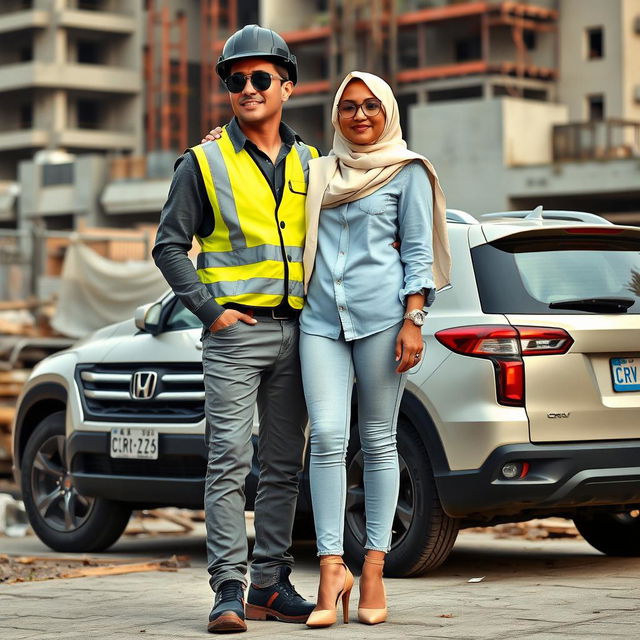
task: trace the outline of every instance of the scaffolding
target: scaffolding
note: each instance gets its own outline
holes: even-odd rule
[[[397,33],[396,4],[395,0],[342,0],[333,5],[335,32],[338,36],[338,49],[341,53],[342,67],[338,72],[343,75],[350,70],[362,67],[375,74],[385,78],[393,88],[395,84],[397,69]],[[362,45],[362,55],[359,56],[358,44]]]
[[[557,33],[552,55],[537,65],[527,46],[526,36],[557,31],[558,11],[529,3],[506,0],[495,2],[475,0],[413,10],[397,11],[397,0],[327,0],[326,23],[280,33],[300,59],[306,47],[314,47],[312,60],[318,60],[318,48],[326,60],[323,72],[306,80],[304,67],[294,95],[305,99],[305,104],[329,105],[331,97],[345,73],[353,69],[365,69],[384,77],[399,96],[413,94],[426,101],[426,89],[441,81],[474,83],[474,76],[487,86],[499,84],[500,90],[512,95],[526,95],[527,87],[534,91],[557,79],[558,55]],[[162,149],[181,150],[186,147],[187,91],[187,41],[196,34],[187,34],[185,16],[180,14],[171,20],[167,0],[160,11],[155,10],[155,0],[148,0],[147,97],[147,139],[150,149],[157,147],[156,138]],[[199,120],[202,133],[227,121],[231,115],[227,93],[215,72],[216,63],[227,37],[238,28],[238,0],[199,0],[200,13],[199,40],[200,91]],[[472,54],[462,58],[441,48],[434,53],[428,29],[436,28],[468,31],[474,41]],[[407,59],[406,42],[415,42],[415,59]],[[178,39],[169,37],[178,32]],[[511,48],[504,47],[510,39]]]
[[[146,125],[147,150],[182,151],[187,147],[188,89],[188,54],[187,50],[188,36],[186,15],[179,11],[172,19],[168,4],[164,4],[161,9],[157,9],[154,0],[148,0],[147,11],[147,43],[145,59],[146,103],[147,118]]]
[[[533,64],[524,39],[524,32],[557,32],[558,11],[522,2],[465,2],[398,13],[394,0],[328,0],[329,27],[322,29],[314,27],[283,33],[285,40],[298,46],[324,38],[328,41],[330,86],[335,88],[335,77],[355,68],[364,68],[385,78],[393,86],[427,80],[465,76],[473,74],[501,74],[521,78],[535,78],[553,81],[557,76],[557,52],[553,66],[547,67]],[[425,55],[426,43],[424,28],[438,24],[449,24],[464,19],[473,20],[480,34],[481,51],[475,60],[452,62],[448,64],[430,64]],[[510,27],[515,54],[513,59],[491,62],[492,31],[499,27]],[[419,63],[411,68],[399,68],[398,55],[403,35],[412,29],[417,29]],[[314,91],[302,81],[296,91],[297,95],[325,91],[325,86],[314,80]]]
[[[208,130],[213,126],[221,125],[227,120],[230,113],[226,93],[220,91],[220,84],[215,69],[216,64],[227,36],[237,30],[237,0],[201,0],[200,41],[201,113],[201,127],[203,132]]]

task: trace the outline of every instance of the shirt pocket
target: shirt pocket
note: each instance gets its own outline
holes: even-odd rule
[[[307,194],[307,183],[303,181],[298,181],[288,180],[288,184],[289,190],[293,193],[306,196]]]
[[[359,200],[358,201],[358,205],[360,209],[369,215],[375,216],[384,214],[388,212],[392,209],[393,199],[390,194],[379,194],[374,192],[374,193]]]

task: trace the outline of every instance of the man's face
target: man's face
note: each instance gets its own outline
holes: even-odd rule
[[[233,112],[239,120],[249,123],[258,123],[266,121],[275,116],[279,116],[284,102],[288,100],[293,88],[293,83],[289,81],[280,81],[280,74],[273,63],[259,58],[249,58],[232,63],[231,74],[238,73],[248,75],[256,71],[263,71],[272,75],[271,84],[268,89],[259,92],[248,78],[241,93],[234,93],[228,92]]]

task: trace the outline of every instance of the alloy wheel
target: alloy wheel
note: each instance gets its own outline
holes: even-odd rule
[[[365,497],[364,492],[364,465],[362,451],[358,450],[348,467],[347,478],[346,521],[354,536],[363,547],[366,542]],[[399,461],[400,481],[398,502],[392,527],[392,533],[391,550],[399,545],[408,533],[415,511],[415,487],[408,467],[402,456],[398,453]]]
[[[72,477],[68,468],[67,462],[64,436],[51,436],[41,445],[36,454],[31,471],[31,480],[34,503],[40,515],[49,527],[57,531],[69,533],[79,529],[89,517],[95,504],[95,499],[81,495],[74,486]]]

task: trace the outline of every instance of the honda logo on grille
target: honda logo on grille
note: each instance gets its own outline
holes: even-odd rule
[[[156,388],[158,376],[156,372],[150,371],[138,371],[133,374],[130,392],[131,397],[135,399],[148,399],[153,397]]]

